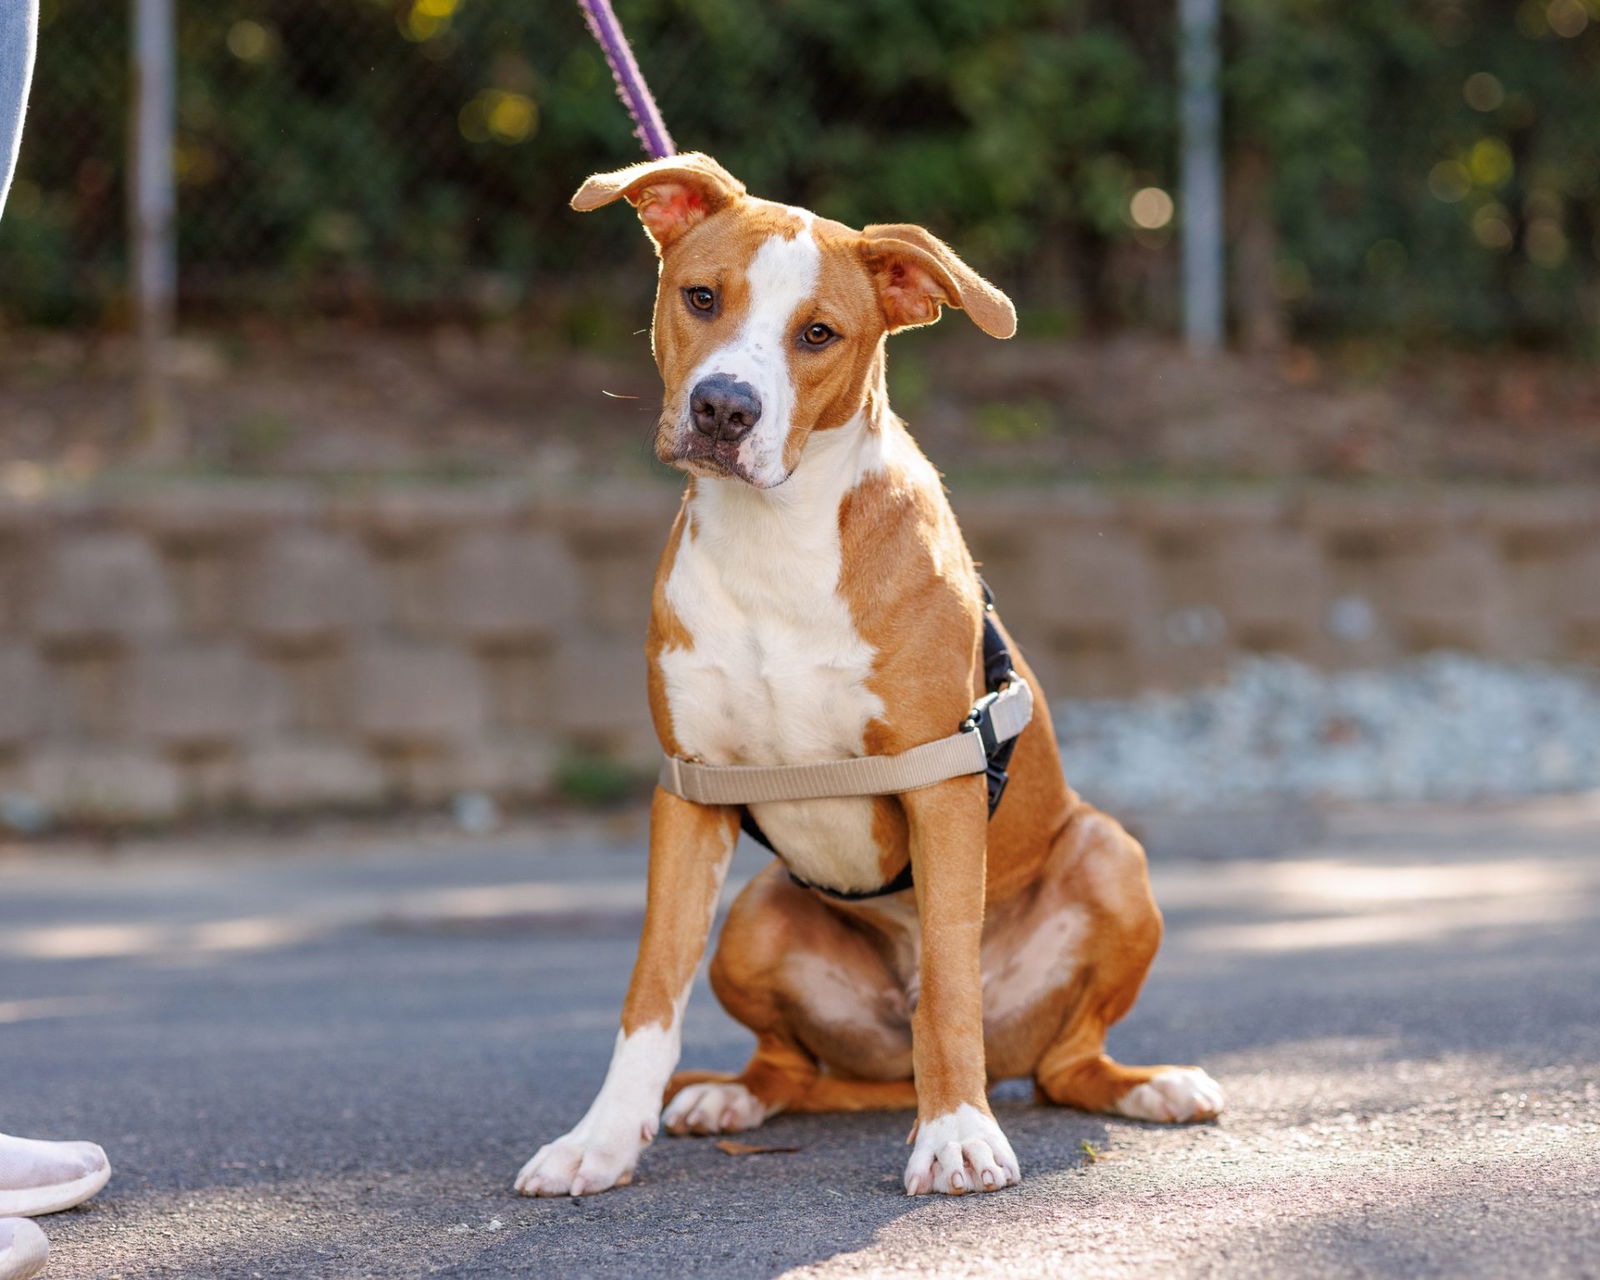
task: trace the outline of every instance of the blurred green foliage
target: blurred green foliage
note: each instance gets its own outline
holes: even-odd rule
[[[568,0],[180,0],[180,252],[187,305],[236,313],[352,310],[361,315],[513,312],[591,338],[594,298],[639,291],[646,247],[629,217],[571,215],[565,201],[586,173],[639,158],[605,65]],[[848,221],[924,221],[1069,333],[1109,323],[1171,323],[1175,277],[1174,227],[1137,228],[1128,211],[1135,190],[1176,187],[1173,0],[620,0],[617,6],[680,147],[711,150],[754,190]],[[1509,341],[1592,351],[1600,315],[1600,0],[1227,0],[1225,79],[1229,155],[1255,159],[1267,183],[1240,211],[1274,248],[1256,288],[1302,333],[1366,333],[1424,341]],[[38,78],[20,184],[0,235],[0,279],[9,313],[40,322],[114,319],[121,295],[126,6],[106,0],[45,0]]]

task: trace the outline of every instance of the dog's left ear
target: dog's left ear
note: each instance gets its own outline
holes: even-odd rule
[[[629,199],[659,250],[664,250],[693,226],[747,193],[743,184],[709,156],[692,151],[589,177],[571,200],[572,209],[590,212],[619,198]]]
[[[921,227],[909,224],[872,225],[865,228],[859,251],[875,285],[890,331],[930,324],[939,318],[941,306],[962,308],[982,330],[994,337],[1009,338],[1017,331],[1015,310],[1008,297],[965,264],[950,247]]]

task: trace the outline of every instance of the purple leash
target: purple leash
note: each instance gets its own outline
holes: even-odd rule
[[[619,96],[636,124],[635,134],[651,159],[659,159],[676,154],[676,148],[612,9],[611,0],[577,0],[591,31],[602,48],[613,75]]]

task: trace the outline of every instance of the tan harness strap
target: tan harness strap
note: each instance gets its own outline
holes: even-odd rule
[[[665,790],[691,802],[710,805],[746,805],[772,802],[903,793],[960,776],[985,773],[988,764],[987,745],[975,727],[897,754],[782,766],[712,765],[665,756],[658,783]],[[994,741],[1006,741],[1019,735],[1032,718],[1033,694],[1025,680],[1015,679],[986,702]]]

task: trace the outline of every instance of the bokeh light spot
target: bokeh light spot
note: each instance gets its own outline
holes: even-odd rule
[[[1164,227],[1171,222],[1175,208],[1173,200],[1169,193],[1158,187],[1146,187],[1135,192],[1129,202],[1129,215],[1134,224],[1142,229],[1151,230]]]
[[[507,143],[517,143],[525,140],[532,134],[536,121],[536,108],[532,100],[524,95],[515,93],[501,93],[488,114],[488,123],[490,131],[497,140]]]
[[[1578,0],[1551,0],[1545,11],[1545,17],[1551,29],[1558,35],[1565,38],[1573,38],[1579,35],[1588,24],[1589,15],[1585,5]]]
[[[1503,252],[1511,247],[1513,236],[1507,211],[1502,205],[1491,201],[1482,205],[1474,212],[1471,223],[1472,234],[1482,246],[1498,252]]]
[[[1568,248],[1567,237],[1560,222],[1551,217],[1540,217],[1532,220],[1528,225],[1526,233],[1526,246],[1529,259],[1540,267],[1551,268],[1559,266],[1566,259]]]
[[[258,63],[266,60],[273,50],[274,41],[272,35],[262,24],[243,18],[231,25],[227,34],[226,41],[229,50],[236,58],[248,63]]]
[[[1541,39],[1550,35],[1550,29],[1547,19],[1545,5],[1539,0],[1524,0],[1517,9],[1515,22],[1520,33],[1531,39]]]
[[[444,34],[458,5],[460,0],[413,0],[413,4],[399,19],[400,31],[408,39],[418,43],[424,43]]]
[[[1499,107],[1505,100],[1505,92],[1500,80],[1488,72],[1477,72],[1467,78],[1463,86],[1463,97],[1469,106],[1480,112],[1490,112]]]
[[[49,486],[49,478],[46,469],[36,462],[23,460],[8,463],[0,473],[0,489],[13,498],[27,500],[41,497]]]
[[[461,109],[458,124],[463,137],[472,142],[495,141],[512,146],[525,141],[536,131],[538,123],[538,105],[527,95],[495,89],[486,89],[481,91]]]
[[[1514,170],[1514,162],[1509,147],[1499,138],[1483,138],[1474,144],[1469,154],[1467,166],[1474,184],[1492,189],[1502,186],[1510,179]]]

